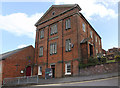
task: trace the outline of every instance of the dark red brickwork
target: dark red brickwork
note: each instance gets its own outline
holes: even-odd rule
[[[15,77],[26,76],[26,69],[29,65],[31,68],[31,76],[33,73],[33,69],[34,55],[34,50],[33,46],[27,46],[29,47],[25,47],[25,48],[21,50],[16,53],[9,56],[3,60],[0,61],[1,63],[2,61],[2,80],[5,78],[10,78]],[[21,70],[25,71],[23,72],[25,73],[21,73]]]
[[[93,55],[91,56],[96,56],[96,49],[98,49],[98,53],[101,53],[102,46],[101,42],[101,38],[88,22],[83,15],[79,12],[80,10],[79,6],[78,5],[67,7],[65,6],[67,5],[63,5],[59,7],[58,6],[56,7],[52,6],[36,25],[37,29],[36,33],[35,50],[35,56],[36,68],[34,69],[34,73],[36,76],[38,67],[36,66],[40,66],[38,65],[42,66],[42,77],[45,77],[45,69],[50,67],[51,64],[55,64],[55,77],[62,77],[66,76],[65,73],[65,63],[70,62],[71,64],[71,75],[78,75],[79,73],[79,61],[83,59],[83,60],[87,60],[90,56],[90,44],[92,45]],[[50,44],[56,42],[57,44],[57,54],[51,55],[50,54]],[[71,51],[67,52],[65,50],[66,39],[70,39],[72,44],[75,46],[71,48]],[[53,35],[50,35],[50,28],[53,23],[57,23],[57,29],[58,33]],[[71,24],[71,28],[67,30],[65,30],[65,20],[69,18],[70,18]],[[39,57],[39,50],[40,46],[43,46],[43,56],[41,57]],[[40,39],[40,33],[41,29],[44,29],[44,38],[42,39]],[[84,23],[86,27],[86,32],[83,31],[82,27],[82,23]],[[81,41],[85,39],[88,38],[86,42],[85,43],[81,43]],[[54,16],[51,16],[52,12],[56,12]],[[92,38],[90,38],[90,31],[92,31]],[[95,41],[95,37],[97,37],[97,42]],[[55,38],[55,39],[51,40],[51,38]],[[63,12],[65,12],[64,14],[61,14]],[[100,39],[100,43],[99,45],[99,41]],[[58,37],[56,38],[54,37]],[[52,18],[53,17],[55,18]],[[51,18],[53,19],[50,19]]]

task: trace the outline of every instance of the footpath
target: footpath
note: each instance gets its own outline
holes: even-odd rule
[[[38,83],[33,83],[25,84],[21,85],[23,84],[19,85],[10,85],[12,86],[8,85],[1,87],[3,88],[8,88],[8,86],[11,87],[20,87],[24,86],[37,85],[51,84],[65,83],[74,82],[88,81],[91,80],[102,79],[114,77],[117,77],[118,76],[118,72],[113,72],[115,73],[111,73],[101,74],[95,75],[83,76],[79,76],[69,77],[59,78],[45,79],[39,79]]]

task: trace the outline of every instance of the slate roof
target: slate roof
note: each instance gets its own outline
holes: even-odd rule
[[[21,48],[8,52],[1,54],[0,55],[0,60],[3,60],[12,55],[22,50],[31,46],[33,45],[29,45],[29,46]]]

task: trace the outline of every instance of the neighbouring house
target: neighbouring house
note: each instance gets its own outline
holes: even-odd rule
[[[31,76],[33,73],[34,57],[34,47],[32,45],[22,48],[11,51],[0,55],[0,80],[2,84],[3,79],[6,78],[18,77],[25,76]]]
[[[87,63],[87,61],[91,56],[95,56],[100,53],[102,53],[102,47],[101,38],[99,35],[86,19],[82,14],[80,11],[81,11],[81,9],[78,4],[69,4],[67,5],[52,5],[46,12],[37,22],[35,25],[36,27],[36,31],[35,50],[35,58],[36,66],[34,70],[34,75],[38,75],[41,77],[45,77],[45,69],[47,68],[51,68],[52,70],[52,77],[59,77],[79,75],[79,65],[80,61],[84,61],[82,62]]]
[[[114,47],[110,49],[108,49],[107,54],[108,59],[114,59],[115,56],[119,54],[120,54],[120,48],[116,48]]]
[[[106,56],[107,52],[106,50],[102,49],[102,52],[103,56]]]

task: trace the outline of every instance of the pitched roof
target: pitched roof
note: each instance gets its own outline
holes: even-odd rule
[[[52,8],[55,8],[60,7],[58,8],[65,7],[70,7],[70,8],[66,10],[68,10],[72,8],[76,8],[77,7],[80,11],[81,9],[78,4],[65,4],[63,5],[52,5],[45,13],[36,23],[35,26],[37,26],[42,19],[49,13]],[[64,13],[62,12],[58,14]],[[66,11],[65,9],[64,11]]]
[[[0,55],[0,60],[3,60],[12,55],[18,52],[23,50],[24,49],[32,46],[32,47],[34,46],[30,45],[29,46],[21,48],[8,52],[1,54]]]

